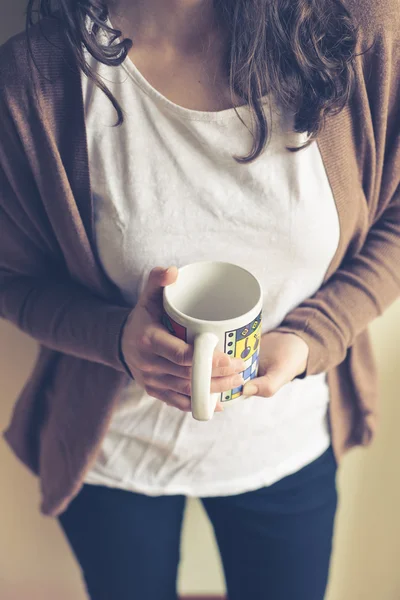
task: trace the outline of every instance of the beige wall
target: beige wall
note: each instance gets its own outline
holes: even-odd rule
[[[338,515],[328,600],[400,600],[400,478],[398,464],[400,448],[400,360],[397,350],[400,339],[400,302],[397,302],[385,315],[373,324],[372,330],[381,379],[382,405],[381,427],[374,446],[367,450],[354,450],[345,460],[338,479],[341,501]],[[38,511],[39,495],[36,481],[16,460],[1,439],[0,444],[0,469],[2,480],[0,490],[0,600],[84,600],[78,570],[55,521],[40,516]],[[188,502],[183,538],[183,559],[180,572],[180,588],[183,593],[208,592],[220,592],[224,590],[220,564],[211,531],[198,502]],[[0,321],[0,430],[4,429],[11,413],[13,402],[29,372],[36,352],[36,344],[7,323]],[[8,0],[7,12],[0,22],[0,43],[22,26],[24,1]]]

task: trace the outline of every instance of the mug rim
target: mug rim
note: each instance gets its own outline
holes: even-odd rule
[[[200,319],[186,314],[176,308],[169,298],[168,289],[172,286],[165,286],[163,289],[163,299],[168,308],[172,312],[182,320],[196,324],[220,326],[231,324],[239,319],[247,322],[254,311],[258,312],[258,311],[262,310],[262,304],[263,294],[261,285],[257,277],[247,269],[236,264],[224,261],[199,261],[185,265],[179,268],[178,271],[180,271],[195,265],[218,264],[229,265],[246,272],[254,279],[257,284],[259,292],[257,300],[250,310],[236,317],[233,317],[229,319],[219,320]]]

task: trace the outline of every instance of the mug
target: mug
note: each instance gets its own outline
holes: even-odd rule
[[[206,421],[212,418],[218,400],[228,405],[242,396],[243,385],[222,393],[210,393],[213,353],[215,349],[222,351],[232,358],[242,358],[245,362],[246,367],[242,374],[245,383],[257,376],[261,329],[262,305],[262,288],[257,278],[247,270],[237,265],[225,262],[206,261],[194,263],[181,267],[176,282],[163,289],[163,305],[164,309],[162,321],[171,334],[194,346],[191,405],[193,417],[197,420]]]

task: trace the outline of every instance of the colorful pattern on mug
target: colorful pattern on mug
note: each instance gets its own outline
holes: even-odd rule
[[[259,353],[261,330],[262,313],[260,313],[255,320],[245,326],[225,333],[225,343],[224,352],[233,358],[242,358],[245,362],[246,367],[242,374],[244,381],[243,385],[223,393],[221,396],[221,402],[225,402],[233,400],[242,395],[242,391],[245,383],[257,376],[259,360]]]
[[[242,358],[245,362],[246,367],[242,374],[244,381],[243,385],[225,392],[221,394],[220,402],[227,402],[235,399],[242,395],[242,391],[245,383],[252,379],[257,377],[259,361],[259,352],[261,332],[262,311],[255,319],[243,327],[225,333],[225,339],[224,352],[232,358]],[[168,330],[172,334],[186,342],[187,340],[187,329],[183,326],[177,323],[164,311],[162,318],[162,323]]]

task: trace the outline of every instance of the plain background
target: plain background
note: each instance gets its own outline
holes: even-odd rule
[[[374,444],[370,449],[354,449],[344,460],[338,478],[340,506],[337,518],[333,559],[327,600],[400,600],[400,476],[398,466],[400,446],[400,361],[398,350],[400,339],[400,304],[399,300],[380,318],[374,322],[371,328],[380,375],[381,397],[381,425]],[[56,522],[38,514],[39,497],[37,481],[12,455],[2,439],[0,445],[0,470],[2,483],[0,489],[0,599],[5,600],[84,600],[79,571]],[[211,529],[198,501],[190,501],[187,507],[183,537],[183,557],[180,570],[179,586],[182,593],[223,593],[224,586],[220,563]],[[0,321],[0,429],[4,430],[9,419],[14,401],[29,373],[37,350],[36,343],[4,321]],[[2,13],[0,23],[0,43],[22,28],[26,0],[2,0]]]

